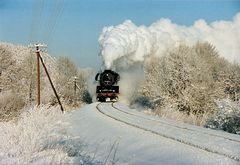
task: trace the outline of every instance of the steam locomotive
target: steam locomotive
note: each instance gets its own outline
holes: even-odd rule
[[[101,102],[113,101],[117,101],[119,92],[119,87],[117,84],[117,83],[120,79],[120,78],[119,74],[111,70],[105,70],[101,73],[97,73],[96,77],[95,75],[95,80],[99,82],[99,84],[96,88],[96,99]]]

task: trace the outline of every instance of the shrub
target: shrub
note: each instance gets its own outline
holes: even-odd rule
[[[208,128],[216,129],[219,130],[223,130],[227,132],[236,134],[240,134],[240,105],[239,103],[235,103],[229,100],[222,100],[217,102],[218,104],[218,110],[213,116],[209,118],[204,126]]]
[[[0,93],[0,121],[8,121],[17,117],[20,115],[22,109],[25,105],[25,100],[22,99],[22,96],[21,96],[16,93],[10,92],[6,92],[4,93]]]

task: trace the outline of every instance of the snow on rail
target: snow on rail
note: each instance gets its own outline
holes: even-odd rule
[[[164,137],[198,148],[206,151],[224,156],[234,160],[240,162],[240,136],[219,131],[212,130],[200,127],[187,124],[159,118],[148,116],[135,110],[131,109],[126,106],[122,104],[117,103],[113,104],[106,103],[98,104],[97,109],[102,113],[116,120],[132,126]]]

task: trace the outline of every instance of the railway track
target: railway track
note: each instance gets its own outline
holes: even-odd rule
[[[223,136],[213,133],[208,132],[203,130],[195,130],[191,128],[177,125],[173,124],[163,121],[146,117],[142,115],[135,113],[128,112],[127,110],[121,109],[112,103],[100,103],[95,107],[100,113],[114,120],[125,124],[129,126],[149,132],[152,134],[173,140],[205,151],[227,157],[236,161],[240,163],[240,138],[235,137],[231,138],[227,136]],[[216,141],[219,143],[216,145]],[[236,149],[231,149],[234,147]],[[206,140],[206,144],[204,143]]]
[[[198,130],[190,128],[186,126],[185,127],[183,126],[179,126],[175,124],[171,124],[171,123],[160,120],[147,117],[143,115],[134,113],[130,113],[128,109],[128,111],[124,110],[121,109],[114,105],[114,103],[112,103],[112,107],[117,110],[132,116],[136,116],[140,118],[148,120],[158,122],[156,123],[161,123],[161,124],[170,126],[175,127],[179,129],[188,130],[188,131],[197,132],[201,132],[201,133],[209,135],[215,137],[220,137],[227,140],[240,143],[240,138],[235,137],[237,138],[223,136],[216,133],[217,132],[215,130],[205,131],[205,128],[197,129]],[[215,133],[210,133],[210,131],[213,132],[215,132]],[[236,136],[238,136],[237,134]]]

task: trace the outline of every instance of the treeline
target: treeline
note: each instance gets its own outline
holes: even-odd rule
[[[0,121],[9,120],[17,116],[21,113],[21,109],[27,106],[36,105],[37,86],[36,69],[36,56],[34,52],[27,48],[22,46],[17,46],[9,44],[0,44]],[[84,95],[86,95],[86,81],[90,71],[88,70],[79,69],[69,58],[65,57],[61,57],[57,59],[53,58],[46,53],[42,53],[42,57],[48,69],[50,75],[56,88],[61,100],[65,107],[75,107],[80,105],[84,100]],[[41,66],[41,103],[53,106],[57,104],[57,101],[49,83],[46,74]]]
[[[206,123],[211,123],[209,117],[213,119],[215,115],[219,114],[221,105],[219,102],[228,100],[234,104],[238,104],[239,107],[240,95],[240,68],[239,64],[233,64],[220,57],[214,47],[208,43],[197,43],[196,45],[190,46],[182,45],[168,52],[163,56],[150,59],[145,66],[145,80],[138,94],[142,96],[142,101],[145,101],[146,105],[150,106],[155,114],[181,120],[199,125],[206,125]],[[234,108],[234,114],[236,123],[239,123],[238,128],[240,132],[240,109]]]

